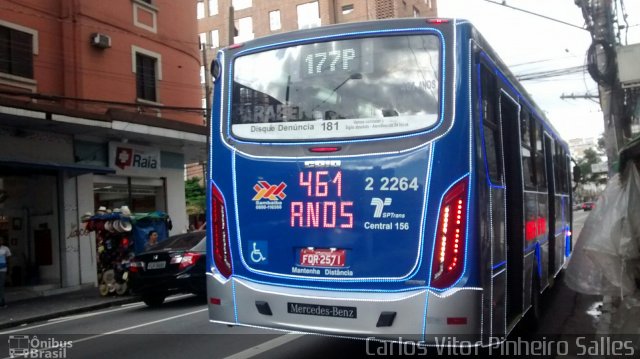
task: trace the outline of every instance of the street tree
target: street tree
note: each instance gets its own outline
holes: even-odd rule
[[[201,179],[198,177],[194,177],[185,181],[185,193],[187,209],[188,214],[201,214],[205,213],[206,193],[205,188],[201,184]]]

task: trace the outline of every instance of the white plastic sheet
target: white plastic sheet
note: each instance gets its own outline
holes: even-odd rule
[[[568,286],[575,291],[587,294],[614,296],[625,296],[633,294],[637,289],[636,278],[640,278],[640,176],[635,165],[628,165],[622,177],[618,174],[611,178],[604,192],[589,215],[579,236],[565,274],[565,281]]]

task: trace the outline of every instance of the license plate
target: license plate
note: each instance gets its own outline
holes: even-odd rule
[[[320,305],[301,303],[296,303],[288,302],[287,307],[288,313],[294,314],[322,316],[342,318],[353,319],[357,319],[357,308],[355,307],[334,306],[328,305]]]
[[[148,269],[161,269],[166,267],[166,262],[164,261],[155,261],[157,262],[152,262],[148,263],[147,268]]]
[[[299,261],[301,266],[320,267],[344,267],[346,260],[346,250],[342,249],[315,249],[305,248],[300,251]]]

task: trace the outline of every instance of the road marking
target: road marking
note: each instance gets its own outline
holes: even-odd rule
[[[250,358],[275,348],[283,345],[300,338],[305,334],[286,334],[266,342],[237,353],[227,357],[224,359],[245,359]]]
[[[83,342],[122,332],[160,323],[171,320],[183,317],[190,315],[197,314],[208,310],[208,308],[202,309],[169,317],[162,319],[128,327],[115,330],[104,333],[91,336],[72,341],[72,345]],[[54,348],[45,348],[43,349],[37,351],[41,352],[53,349]],[[10,356],[2,359],[11,359],[14,357]]]
[[[77,340],[73,340],[74,344],[77,343],[87,341],[93,339],[99,338],[105,336],[122,332],[143,327],[163,322],[191,315],[200,313],[208,310],[208,308],[198,310],[194,311],[173,316],[149,322],[136,325],[115,330],[100,334],[95,335]]]
[[[120,311],[133,308],[138,307],[144,306],[144,303],[138,302],[134,303],[130,303],[122,305],[116,308],[90,313],[74,315],[51,319],[45,323],[37,325],[31,326],[27,324],[19,329],[14,329],[2,332],[0,332],[0,335],[12,334],[51,325],[84,318]],[[178,295],[166,298],[166,302],[170,302],[186,298],[187,297],[191,297],[194,295],[188,294],[183,295]]]

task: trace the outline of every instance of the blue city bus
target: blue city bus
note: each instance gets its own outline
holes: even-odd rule
[[[347,337],[416,340],[429,344],[444,335],[487,345],[506,336],[529,311],[533,319],[540,313],[540,296],[561,271],[571,249],[571,196],[568,146],[477,30],[466,20],[413,18],[342,24],[273,35],[222,49],[212,64],[214,90],[208,165],[208,263],[207,284],[210,322]]]

